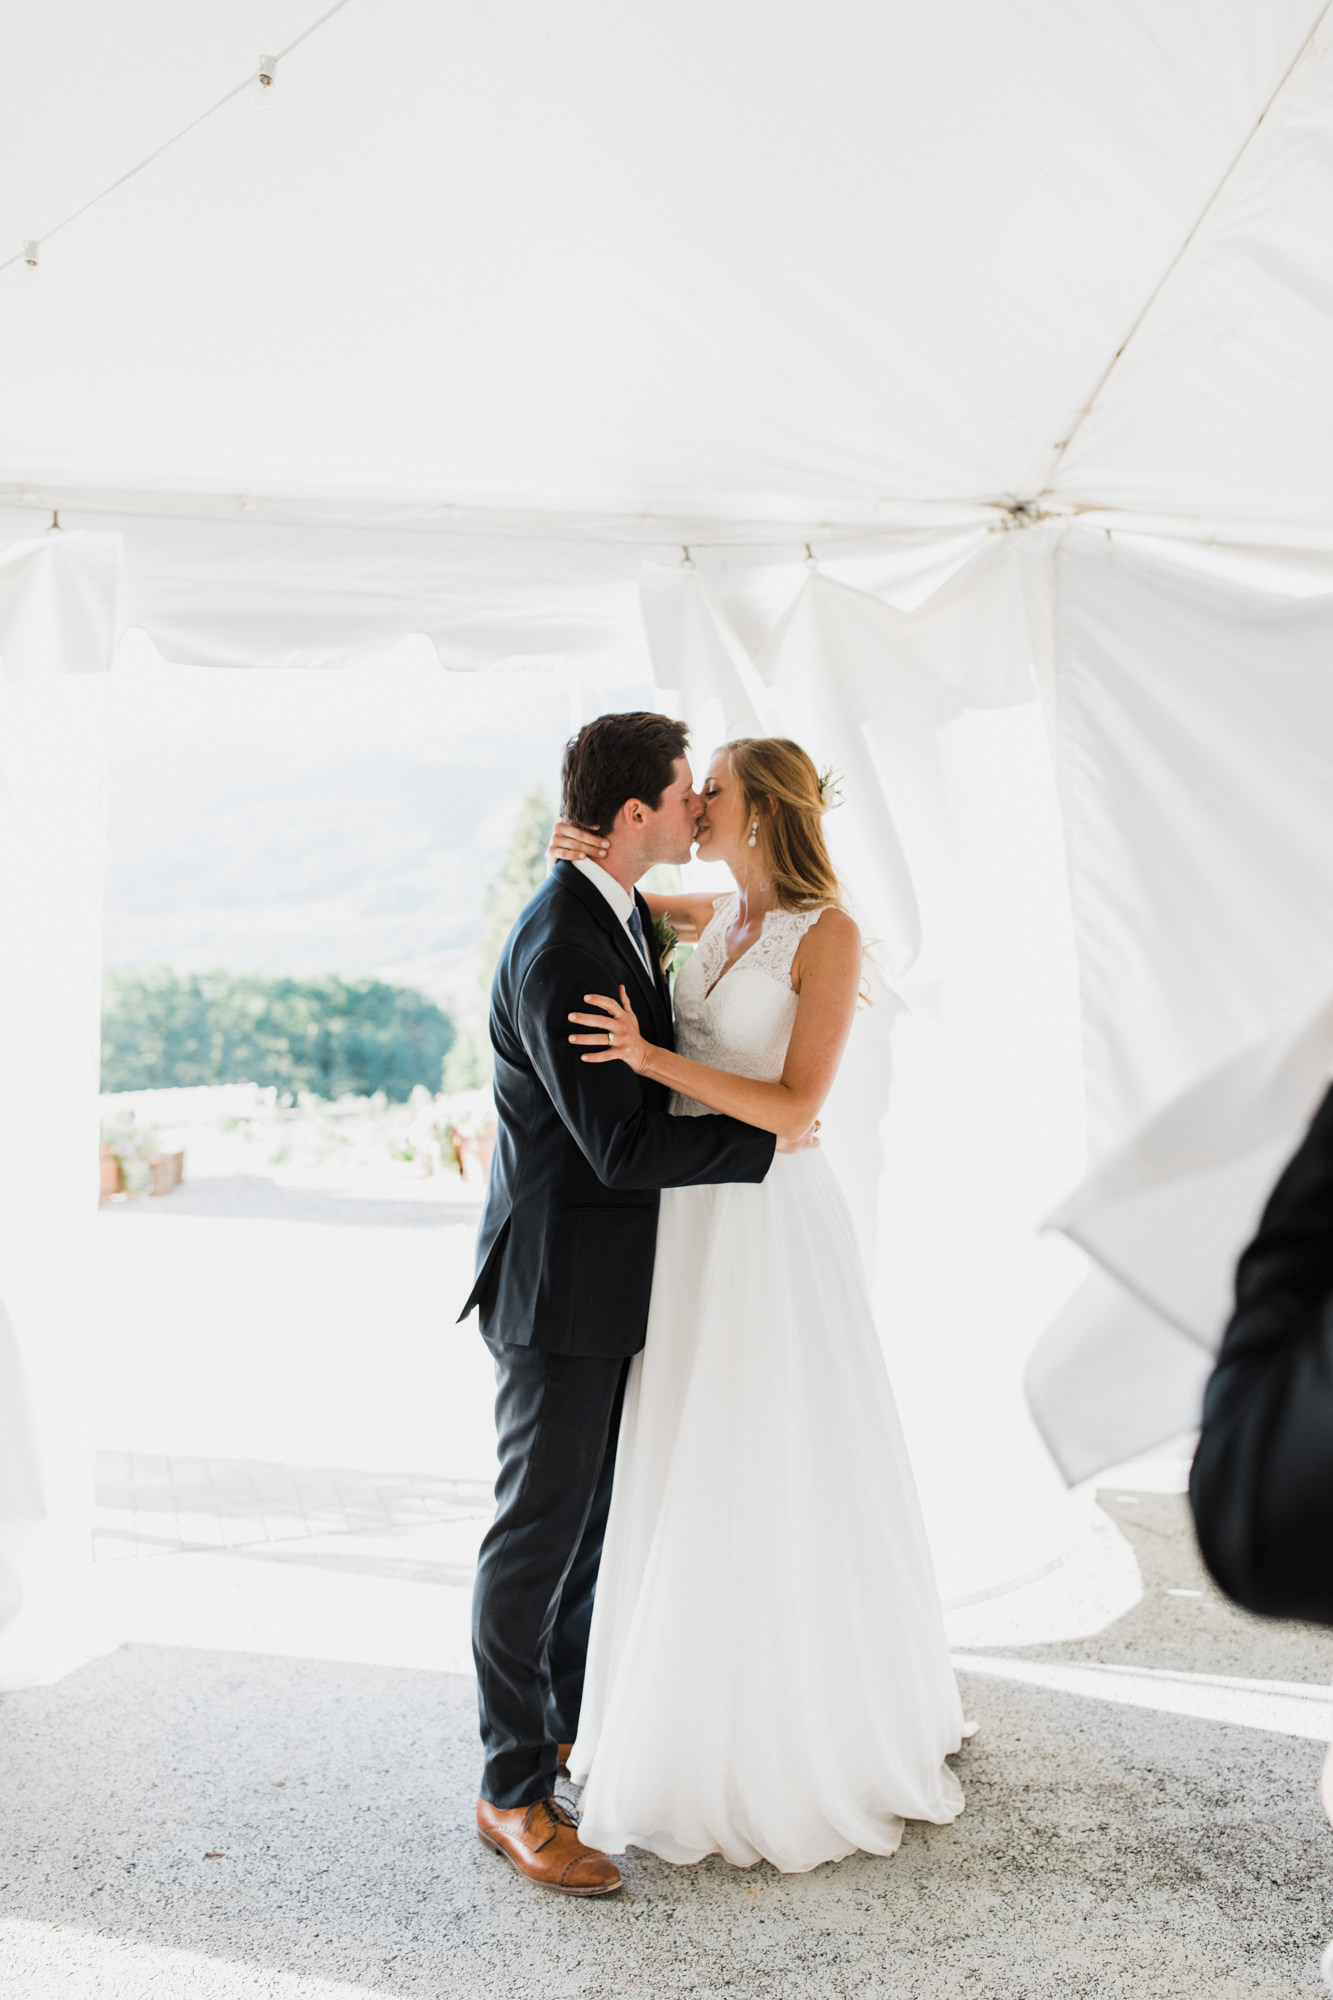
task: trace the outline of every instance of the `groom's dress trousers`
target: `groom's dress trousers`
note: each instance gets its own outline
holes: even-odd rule
[[[593,1596],[609,1504],[623,1385],[629,1359],[644,1344],[653,1273],[659,1191],[666,1186],[762,1181],[773,1159],[775,1138],[726,1117],[672,1118],[665,1088],[635,1075],[625,1063],[583,1064],[568,1017],[589,995],[628,992],[647,1038],[673,1047],[670,996],[661,973],[647,965],[597,885],[562,861],[524,909],[506,945],[493,984],[490,1023],[499,1132],[479,1238],[476,1282],[461,1317],[479,1306],[482,1331],[496,1364],[499,1470],[496,1518],[481,1547],[474,1604],[473,1632],[485,1766],[481,1794],[502,1810],[525,1805],[554,1789],[557,1744],[576,1735]],[[635,898],[646,936],[652,935],[647,906]]]

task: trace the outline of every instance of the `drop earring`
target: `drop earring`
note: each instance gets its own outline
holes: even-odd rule
[[[752,821],[748,842],[749,847],[754,848],[757,844],[757,829],[758,823],[757,818]]]

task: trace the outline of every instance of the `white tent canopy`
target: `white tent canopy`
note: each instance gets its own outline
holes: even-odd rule
[[[1023,1361],[1073,1279],[1034,1245],[1035,1222],[1079,1174],[1079,1066],[1096,1155],[1208,1068],[1310,1008],[1333,983],[1333,234],[1333,8],[1310,0],[959,0],[947,9],[836,0],[822,9],[398,4],[244,0],[205,15],[152,0],[56,0],[17,24],[0,94],[0,446],[0,660],[16,687],[8,755],[57,740],[37,683],[111,662],[117,632],[141,625],[169,660],[223,667],[373,665],[429,643],[444,668],[558,671],[593,689],[650,677],[708,733],[742,725],[792,729],[849,777],[839,853],[903,1001],[894,1110],[860,1152],[861,1208],[889,1315],[931,1333],[894,1356],[927,1485],[1006,1479],[1010,1511],[962,1579],[986,1588],[1068,1542],[1017,1395]],[[95,841],[56,884],[70,911],[95,907]],[[13,895],[17,966],[41,967],[32,896]],[[5,866],[21,878],[32,827],[12,793]],[[912,1173],[911,1146],[946,1134],[952,1169]],[[232,88],[287,45],[260,108]],[[33,1239],[20,1190],[0,1250]],[[23,244],[36,242],[40,284],[25,289]],[[963,1336],[996,1335],[979,1372]],[[89,1113],[69,1098],[70,1147]]]
[[[1328,27],[1313,0],[1098,0],[965,0],[944,10],[859,3],[632,9],[586,0],[559,8],[348,4],[278,66],[271,103],[252,118],[240,98],[59,235],[44,234],[211,104],[323,11],[310,0],[245,0],[209,15],[139,0],[108,13],[85,0],[57,0],[17,25],[6,70],[0,244],[41,243],[42,287],[21,307],[7,298],[0,353],[9,390],[0,478],[16,486],[335,498],[444,510],[516,509],[689,521],[859,527],[1014,499],[1332,529],[1333,388],[1327,371]]]

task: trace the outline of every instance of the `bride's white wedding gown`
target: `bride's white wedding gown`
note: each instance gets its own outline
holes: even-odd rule
[[[961,1786],[945,1761],[965,1729],[919,1509],[846,1204],[821,1151],[778,1156],[762,1184],[667,1189],[662,1198],[648,1336],[628,1375],[611,1511],[596,1596],[581,1721],[570,1770],[583,1785],[581,1838],[613,1853],[635,1844],[677,1863],[717,1851],[741,1866],[763,1859],[797,1872],[860,1849],[884,1855],[897,1848],[907,1818],[947,1823],[963,1809]],[[735,897],[724,897],[676,983],[677,1049],[697,1061],[762,1080],[779,1078],[797,1007],[789,973],[800,939],[821,913],[770,912],[759,942],[723,972]],[[703,1107],[675,1098],[671,1109],[685,1116]]]

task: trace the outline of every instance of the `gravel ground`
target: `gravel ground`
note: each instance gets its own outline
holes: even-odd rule
[[[470,1828],[477,1762],[472,1685],[463,1674],[138,1644],[96,1661],[55,1687],[10,1696],[1,1704],[0,1967],[5,1994],[87,1997],[406,1994],[501,2000],[511,1996],[753,1996],[755,2000],[884,1995],[897,2000],[1074,2000],[1074,1996],[1256,1996],[1318,1991],[1317,1954],[1333,1927],[1333,1838],[1317,1804],[1318,1743],[963,1674],[967,1704],[982,1728],[958,1758],[968,1809],[953,1828],[912,1827],[895,1858],[856,1857],[797,1878],[710,1862],[684,1870],[632,1853],[622,1896],[585,1904],[538,1893],[477,1844]],[[1181,1499],[1142,1494],[1115,1502],[1144,1569],[1144,1598],[1096,1638],[1006,1649],[1012,1658],[1124,1660],[1307,1682],[1327,1678],[1324,1638],[1239,1617],[1215,1599],[1165,1596],[1198,1583]]]
[[[437,1209],[432,1189],[283,1187],[247,1177],[102,1218],[97,1282],[106,1305],[97,1396],[105,1448],[98,1605],[115,1648],[54,1686],[0,1698],[0,2000],[316,2000],[394,1993],[443,2000],[674,2000],[683,1994],[757,2000],[1158,2000],[1319,1994],[1318,1953],[1333,1930],[1333,1840],[1316,1793],[1328,1702],[1301,1695],[1330,1681],[1330,1635],[1246,1619],[1222,1603],[1200,1572],[1181,1495],[1179,1456],[1117,1473],[1080,1548],[1051,1575],[949,1615],[968,1711],[982,1726],[957,1759],[968,1809],[952,1828],[911,1826],[895,1858],[856,1856],[797,1878],[710,1862],[682,1870],[632,1852],[621,1896],[582,1903],[535,1890],[476,1842],[472,1820],[479,1761],[467,1639],[470,1578],[492,1464],[489,1366],[476,1338],[440,1339],[440,1299],[462,1293],[475,1217],[464,1201]]]

